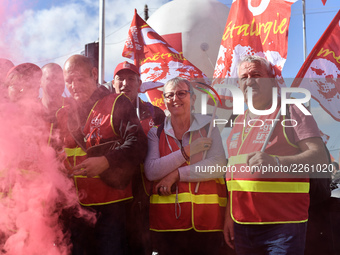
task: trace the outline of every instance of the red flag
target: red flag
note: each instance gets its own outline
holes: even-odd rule
[[[235,0],[232,4],[222,39],[214,74],[214,86],[225,83],[237,86],[237,67],[241,58],[246,55],[258,55],[267,58],[273,64],[275,71],[275,75],[279,82],[280,87],[285,85],[281,73],[282,69],[287,57],[288,33],[289,21],[290,23],[291,4],[298,0],[264,0],[260,1],[242,0]],[[224,95],[227,100],[231,98],[230,90],[220,89],[218,91],[220,95]]]
[[[340,121],[340,23],[340,10],[338,12],[330,24],[312,50],[304,63],[292,85],[292,87],[297,87],[297,86],[308,89],[311,93],[313,98],[320,103],[323,109],[331,115],[335,120]]]
[[[329,142],[330,136],[324,133],[319,129],[320,134],[322,139],[325,144],[327,144],[328,140]]]
[[[183,57],[183,53],[176,50],[172,47],[158,34],[138,15],[135,9],[135,14],[129,30],[128,38],[125,44],[122,56],[134,60],[140,71],[142,83],[140,90],[142,92],[158,87],[163,86],[166,81],[177,76],[180,76],[189,80],[205,78],[205,75],[196,67]]]
[[[158,107],[164,111],[166,108],[164,101],[163,94],[164,93],[156,88],[148,90],[146,93],[145,93],[147,97],[149,102],[153,105]]]
[[[325,5],[327,0],[322,0],[323,5]]]

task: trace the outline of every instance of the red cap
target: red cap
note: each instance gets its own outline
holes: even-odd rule
[[[117,73],[122,70],[130,70],[138,75],[139,75],[139,71],[137,67],[133,64],[126,61],[123,62],[117,65],[117,67],[115,69],[113,77],[114,78]]]

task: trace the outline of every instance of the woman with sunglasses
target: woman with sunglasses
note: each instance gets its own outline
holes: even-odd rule
[[[226,163],[225,155],[219,131],[216,126],[212,131],[211,137],[207,137],[211,117],[194,113],[193,108],[196,98],[190,82],[180,77],[176,77],[168,81],[164,86],[164,94],[165,104],[170,114],[158,128],[152,128],[148,134],[149,146],[147,158],[145,162],[145,175],[152,183],[152,189],[150,199],[150,227],[153,246],[159,255],[168,254],[217,254],[223,241],[223,221],[226,202],[226,190],[223,178],[224,174],[221,170]]]

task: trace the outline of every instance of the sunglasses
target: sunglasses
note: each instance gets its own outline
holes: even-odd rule
[[[190,94],[190,91],[188,90],[180,90],[174,93],[175,92],[169,92],[164,94],[164,96],[165,100],[169,101],[174,99],[175,94],[176,96],[176,97],[180,99],[184,99],[189,92]]]

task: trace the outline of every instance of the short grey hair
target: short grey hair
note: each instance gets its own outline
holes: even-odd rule
[[[189,90],[191,95],[195,94],[194,93],[193,87],[190,82],[186,79],[178,76],[178,77],[173,78],[167,81],[164,85],[164,90],[165,88],[165,87],[171,84],[174,87],[181,83],[185,83],[187,85],[188,89]]]
[[[240,66],[244,63],[247,62],[253,63],[257,63],[262,65],[266,67],[268,75],[274,77],[275,75],[275,73],[272,65],[266,58],[258,56],[259,55],[245,55],[238,64],[238,66],[237,70],[239,71]]]

